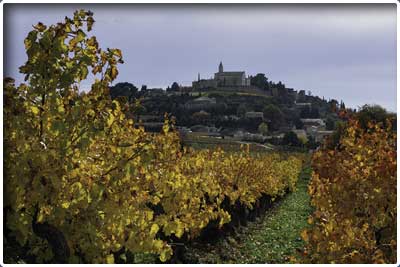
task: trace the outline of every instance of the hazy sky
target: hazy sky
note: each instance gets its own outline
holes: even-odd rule
[[[312,94],[344,101],[347,105],[355,108],[366,103],[379,104],[392,111],[396,111],[396,4],[258,4],[254,5],[234,4],[189,4],[162,5],[112,4],[104,5],[60,4],[4,4],[5,44],[5,75],[21,79],[18,69],[26,60],[23,41],[31,27],[39,21],[49,25],[62,20],[66,15],[71,16],[74,10],[81,8],[89,9],[94,12],[95,24],[92,33],[96,35],[101,47],[120,48],[123,52],[125,64],[119,66],[119,74],[117,82],[130,82],[139,87],[143,84],[153,87],[166,87],[176,80],[179,84],[191,85],[191,81],[196,79],[199,72],[202,78],[210,78],[217,70],[219,62],[223,62],[225,70],[244,71],[249,74],[265,73],[269,79],[276,82],[280,80],[289,87],[299,90],[310,90]],[[81,86],[90,87],[88,83]]]

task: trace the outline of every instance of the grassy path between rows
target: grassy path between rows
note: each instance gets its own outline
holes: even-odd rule
[[[190,248],[188,257],[199,263],[289,263],[289,257],[296,254],[296,249],[301,249],[304,244],[300,236],[301,231],[308,226],[307,221],[308,217],[312,211],[310,204],[310,199],[307,191],[307,187],[310,177],[311,169],[307,166],[300,175],[297,186],[297,190],[287,195],[280,201],[263,217],[259,218],[254,222],[249,222],[247,226],[239,229],[236,234],[224,238],[213,244],[204,244]]]

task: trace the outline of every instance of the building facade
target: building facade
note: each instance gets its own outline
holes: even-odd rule
[[[250,86],[250,78],[246,76],[245,71],[234,71],[226,72],[224,71],[222,62],[220,62],[218,70],[214,75],[214,79],[200,79],[200,73],[198,76],[198,80],[192,83],[193,88],[198,89],[208,88],[227,87],[243,87]]]

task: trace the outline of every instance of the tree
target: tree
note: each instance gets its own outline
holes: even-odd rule
[[[143,92],[147,91],[147,85],[142,85],[141,90],[141,92]]]
[[[138,88],[136,87],[132,84],[127,82],[122,82],[124,83],[118,83],[115,85],[110,87],[110,95],[112,99],[116,99],[118,97],[123,97],[123,96],[127,98],[128,102],[132,102],[134,99],[138,97]]]
[[[300,113],[300,117],[303,118],[310,118],[310,116],[311,108],[308,106],[303,106],[302,108],[301,106]]]
[[[333,99],[329,101],[330,111],[334,113],[336,113],[338,109],[338,101],[334,99]]]
[[[250,84],[264,90],[268,90],[269,88],[268,78],[264,76],[266,75],[262,73],[258,73],[255,77],[252,76],[250,80]]]
[[[295,146],[301,146],[303,145],[301,141],[293,131],[288,131],[290,132],[286,132],[282,140],[282,144],[284,145]]]
[[[387,125],[386,119],[387,121],[388,119],[395,128],[396,124],[396,115],[392,113],[387,112],[387,110],[378,105],[363,105],[358,111],[355,115],[355,117],[359,122],[361,127],[365,129],[369,128],[368,127],[368,123],[370,122],[375,123],[381,123],[385,125]]]
[[[335,125],[335,121],[333,117],[331,116],[327,116],[326,121],[326,130],[334,130]]]
[[[294,120],[294,124],[297,130],[298,129],[303,129],[304,125],[304,124],[299,117],[296,117]]]
[[[284,123],[284,116],[281,110],[276,105],[270,104],[266,106],[263,111],[264,115],[264,118],[270,121],[270,129],[273,130],[278,130],[280,126]]]
[[[298,92],[297,101],[298,103],[302,103],[306,101],[306,99],[305,90],[301,90]]]
[[[312,135],[308,135],[307,137],[307,141],[306,146],[308,149],[316,149],[319,145],[319,144]]]
[[[171,90],[174,91],[179,91],[180,87],[177,82],[173,82],[173,84],[171,86]]]
[[[280,81],[279,81],[276,86],[278,89],[278,90],[282,90],[286,88],[285,85],[286,84],[284,84]]]
[[[340,108],[341,110],[345,110],[346,109],[345,105],[343,101],[341,101],[340,104]]]
[[[268,125],[264,122],[262,122],[258,127],[258,131],[263,135],[267,135],[268,131]]]
[[[309,115],[309,118],[318,118],[320,117],[319,108],[316,106],[314,104],[311,108]]]
[[[237,109],[237,115],[240,117],[244,117],[246,112],[248,111],[247,105],[243,103],[239,105]]]

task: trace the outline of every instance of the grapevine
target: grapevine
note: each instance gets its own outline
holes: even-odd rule
[[[396,153],[396,134],[389,121],[386,126],[381,123],[369,122],[367,129],[363,128],[357,120],[350,120],[336,149],[324,148],[316,152],[313,157],[313,171],[312,180],[309,187],[309,192],[312,197],[312,203],[316,209],[314,213],[309,219],[312,227],[302,233],[303,238],[307,243],[304,260],[317,263],[396,263],[396,227],[397,223],[396,200],[396,170],[397,166]]]
[[[12,237],[22,246],[29,248],[28,254],[34,255],[37,263],[55,262],[60,263],[113,263],[117,260],[126,259],[125,251],[133,253],[141,252],[158,254],[161,261],[167,261],[172,255],[173,251],[168,237],[182,238],[185,234],[189,239],[199,236],[202,230],[212,221],[218,221],[220,227],[229,222],[232,215],[223,208],[222,202],[227,201],[232,204],[238,202],[252,209],[262,194],[275,198],[281,196],[288,190],[293,190],[302,164],[300,157],[294,156],[285,157],[278,154],[252,155],[247,147],[236,153],[227,153],[220,149],[198,151],[182,148],[172,122],[166,117],[161,134],[148,133],[133,120],[125,116],[125,107],[110,99],[108,87],[118,74],[117,64],[123,63],[122,52],[118,49],[101,50],[95,36],[88,35],[94,23],[93,12],[80,10],[75,12],[73,17],[50,27],[39,22],[24,40],[28,61],[19,69],[25,76],[26,83],[17,86],[12,78],[4,79],[4,150],[5,154],[4,169],[5,196],[4,207],[8,237]],[[95,77],[90,92],[80,92],[79,85],[91,73]]]

